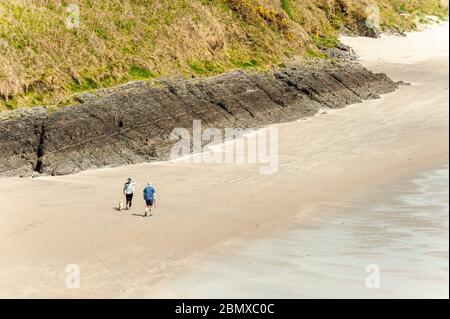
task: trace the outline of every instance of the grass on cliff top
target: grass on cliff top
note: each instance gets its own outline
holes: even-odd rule
[[[338,31],[342,28],[356,32],[367,16],[366,7],[373,2],[380,7],[382,29],[401,32],[414,29],[418,21],[430,14],[445,18],[448,12],[439,0],[199,0],[4,0],[0,2],[0,110],[35,105],[65,105],[71,102],[69,97],[75,93],[111,86],[137,79],[144,80],[170,75],[189,77],[211,75],[238,68],[264,70],[293,57],[324,58],[318,46],[332,47],[336,45]],[[66,26],[78,23],[69,4],[75,4],[79,10],[79,26],[72,28]]]

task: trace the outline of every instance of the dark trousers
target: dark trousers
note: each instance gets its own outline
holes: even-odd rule
[[[133,194],[126,194],[126,207],[131,208],[132,204]]]

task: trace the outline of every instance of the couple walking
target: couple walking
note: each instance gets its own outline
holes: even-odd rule
[[[150,216],[152,216],[152,208],[156,206],[156,191],[151,182],[148,182],[147,186],[144,188],[143,193],[145,203],[146,207],[145,212],[145,217]],[[126,210],[131,209],[133,197],[134,195],[136,183],[132,178],[128,178],[127,182],[124,185],[123,191],[126,198]]]

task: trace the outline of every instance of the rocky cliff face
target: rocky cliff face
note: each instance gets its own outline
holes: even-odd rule
[[[43,108],[9,114],[7,119],[0,120],[0,176],[29,176],[35,173],[54,175],[70,174],[91,168],[136,163],[144,161],[168,159],[171,144],[170,134],[174,128],[180,127],[190,129],[194,119],[201,119],[203,127],[216,127],[222,129],[229,127],[255,128],[277,122],[288,121],[311,115],[324,108],[339,108],[394,91],[398,85],[383,74],[375,74],[357,64],[351,63],[330,64],[330,62],[313,66],[297,65],[263,74],[255,73],[233,72],[214,77],[197,80],[166,80],[153,87],[144,82],[133,82],[116,88],[80,95],[80,104],[49,113]]]

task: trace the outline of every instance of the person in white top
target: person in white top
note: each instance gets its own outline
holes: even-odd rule
[[[134,192],[136,183],[132,178],[128,178],[126,183],[124,185],[123,191],[126,198],[126,208],[127,210],[131,209],[133,197]]]

